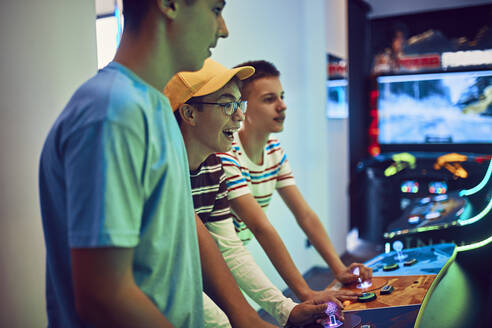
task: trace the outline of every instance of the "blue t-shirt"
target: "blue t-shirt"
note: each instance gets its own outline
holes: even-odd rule
[[[78,89],[54,124],[45,142],[40,159],[39,182],[41,208],[47,255],[46,266],[46,292],[49,327],[90,327],[80,321],[75,309],[72,282],[70,248],[123,247],[134,248],[133,272],[137,285],[176,327],[201,327],[203,323],[202,284],[198,245],[186,151],[182,137],[168,100],[162,93],[146,83],[131,71],[118,63],[112,62]]]

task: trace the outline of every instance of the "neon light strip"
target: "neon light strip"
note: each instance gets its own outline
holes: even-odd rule
[[[487,171],[485,175],[483,180],[476,186],[470,189],[460,191],[459,196],[468,196],[474,194],[482,189],[488,182],[492,174],[492,160],[490,160],[489,166]]]
[[[479,214],[474,217],[464,220],[459,220],[457,221],[461,224],[459,225],[467,225],[475,222],[480,220],[481,219],[487,214],[489,213],[492,208],[492,196],[488,204]]]
[[[437,275],[435,279],[433,281],[423,300],[417,316],[416,321],[414,327],[417,328],[419,327],[422,319],[423,313],[431,296],[431,295],[438,284],[447,271],[449,267],[454,261],[456,257],[458,251],[458,247],[455,247],[453,253],[446,263]]]
[[[457,247],[457,251],[460,252],[467,251],[479,248],[487,245],[491,243],[492,243],[492,236],[491,236],[486,239],[479,242],[474,243],[467,245]]]
[[[114,15],[116,18],[117,23],[117,27],[116,46],[118,47],[121,39],[122,31],[122,16],[121,11],[118,6],[116,2],[115,5]]]

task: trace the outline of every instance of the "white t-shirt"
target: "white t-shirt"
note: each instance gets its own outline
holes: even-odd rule
[[[258,165],[250,160],[245,152],[238,135],[236,133],[231,152],[217,154],[221,159],[223,167],[227,177],[226,181],[228,190],[228,199],[233,199],[249,193],[252,194],[264,211],[267,209],[275,189],[279,189],[291,185],[295,185],[295,181],[285,153],[281,147],[278,139],[269,139],[265,147],[263,154],[262,164]],[[235,228],[241,240],[245,243],[252,239],[252,234],[238,215],[233,212]]]

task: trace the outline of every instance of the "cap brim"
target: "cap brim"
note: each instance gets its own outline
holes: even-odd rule
[[[229,70],[223,74],[216,76],[209,81],[198,90],[194,93],[193,97],[204,96],[216,92],[229,82],[236,75],[240,80],[244,80],[254,74],[255,70],[252,66],[243,66],[235,68]]]

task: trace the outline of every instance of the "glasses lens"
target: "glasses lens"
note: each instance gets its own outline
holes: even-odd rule
[[[241,101],[239,102],[235,102],[227,103],[223,105],[225,114],[231,116],[235,113],[238,108],[243,112],[241,113],[245,113],[247,106],[247,101]]]
[[[245,113],[247,108],[247,101],[240,101],[240,108],[243,113]]]

